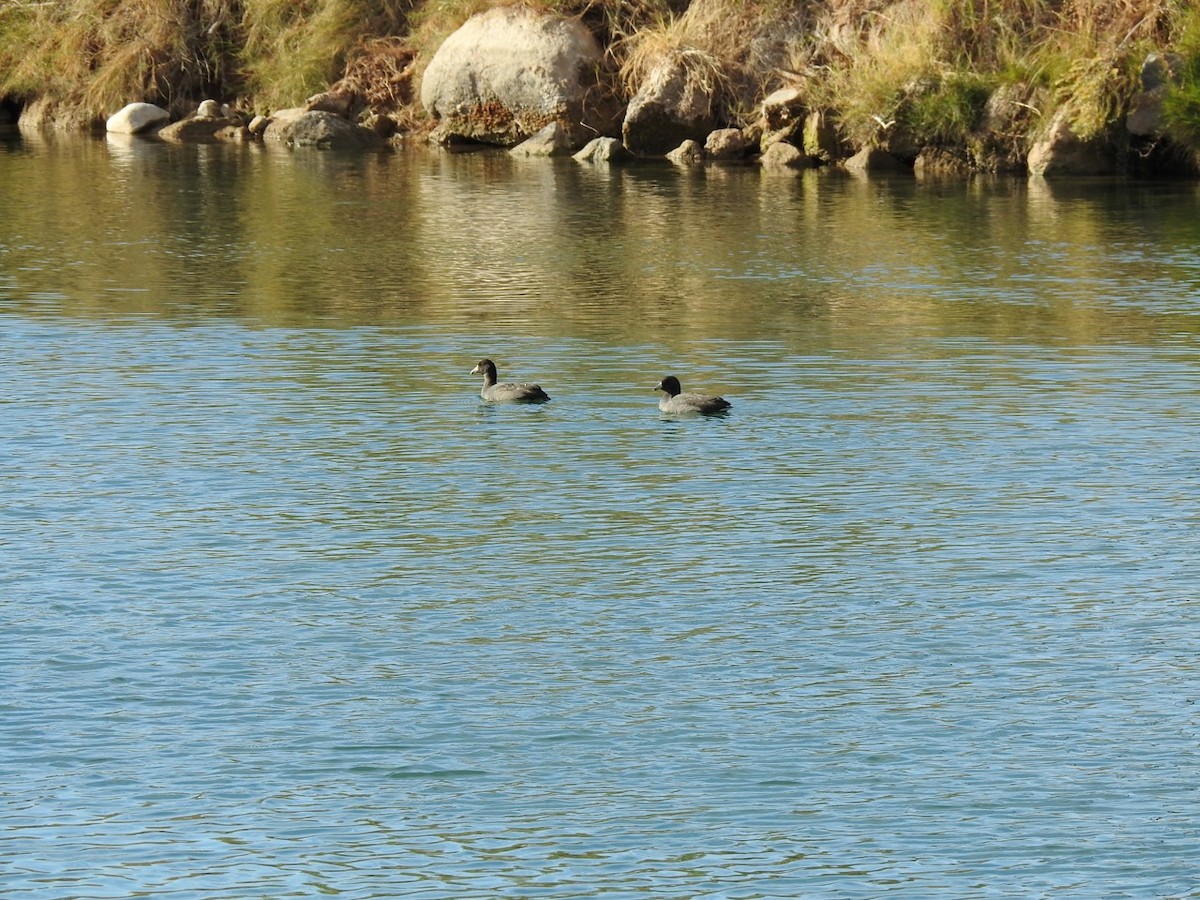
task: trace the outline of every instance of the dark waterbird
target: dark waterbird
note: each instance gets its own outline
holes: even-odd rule
[[[469,374],[483,375],[484,383],[479,395],[487,402],[528,403],[543,403],[551,399],[539,385],[530,383],[497,383],[497,368],[492,360],[486,358],[480,360]]]
[[[676,376],[665,376],[655,389],[664,391],[665,395],[659,400],[659,408],[662,412],[672,414],[719,414],[731,408],[730,402],[721,397],[682,392],[680,381]]]

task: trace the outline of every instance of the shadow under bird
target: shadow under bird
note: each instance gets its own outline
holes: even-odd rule
[[[551,398],[539,385],[530,383],[497,383],[497,368],[492,360],[486,358],[480,360],[471,371],[470,374],[483,376],[484,382],[480,394],[483,400],[490,402],[501,402],[534,404],[547,402]]]
[[[654,389],[664,391],[664,395],[659,402],[659,408],[662,412],[672,414],[702,414],[707,415],[723,413],[731,407],[731,403],[720,396],[709,396],[693,393],[683,393],[678,377],[666,376]]]

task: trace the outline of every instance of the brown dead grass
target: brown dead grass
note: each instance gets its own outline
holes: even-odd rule
[[[407,38],[399,37],[363,38],[350,52],[344,74],[331,89],[337,91],[347,91],[361,96],[373,111],[394,116],[405,112],[414,101],[414,78],[416,53]]]

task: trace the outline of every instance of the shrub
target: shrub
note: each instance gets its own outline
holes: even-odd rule
[[[266,108],[295,105],[326,87],[342,75],[351,52],[366,38],[407,32],[411,3],[403,0],[244,0],[239,57],[246,87],[256,105]]]
[[[913,93],[906,100],[900,112],[900,118],[912,137],[920,143],[930,145],[964,145],[970,133],[979,129],[992,88],[991,84],[981,77],[968,73],[951,73],[923,89]]]
[[[91,118],[101,119],[132,100],[146,100],[169,104],[177,97],[200,97],[217,92],[234,77],[227,36],[235,24],[225,4],[217,0],[182,5],[168,0],[76,0],[66,3],[9,3],[0,8],[0,93],[25,98],[43,95],[68,103]]]
[[[1193,10],[1189,8],[1181,12],[1175,24],[1176,28],[1174,47],[1178,60],[1172,71],[1173,81],[1169,84],[1163,100],[1163,113],[1168,135],[1176,143],[1189,154],[1200,158],[1200,10]]]

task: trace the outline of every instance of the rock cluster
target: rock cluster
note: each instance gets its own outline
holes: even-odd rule
[[[312,97],[301,107],[278,110],[268,116],[258,115],[250,116],[240,110],[211,99],[203,100],[192,113],[171,122],[169,111],[148,103],[130,103],[107,119],[105,128],[108,133],[146,135],[170,142],[201,142],[274,140],[295,147],[311,147],[339,150],[360,150],[381,148],[394,130],[394,123],[379,116],[360,124],[355,117],[359,111],[353,96],[324,93]]]
[[[834,110],[808,107],[804,91],[786,85],[759,101],[753,115],[731,122],[729,89],[704,54],[671,44],[645,62],[636,93],[625,102],[601,44],[580,18],[523,5],[497,6],[472,16],[442,43],[423,73],[419,94],[432,141],[449,146],[500,146],[521,157],[572,156],[595,164],[642,158],[664,158],[679,166],[754,164],[781,171],[833,164],[851,172],[911,172],[924,178],[984,172],[1026,172],[1039,176],[1112,174],[1133,157],[1146,158],[1160,146],[1170,146],[1162,103],[1184,62],[1172,53],[1152,54],[1145,60],[1138,90],[1123,120],[1102,133],[1080,133],[1076,115],[1069,105],[1056,108],[1044,94],[1019,84],[1000,87],[990,97],[969,146],[921,146],[902,124],[878,118],[876,134],[851,146]],[[354,89],[332,88],[298,106],[259,116],[209,99],[175,121],[167,110],[147,103],[132,103],[106,120],[109,133],[151,135],[165,141],[275,141],[297,148],[368,150],[384,147],[398,129],[394,119],[368,110],[361,83]],[[34,103],[22,113],[22,122],[57,115],[51,104]]]
[[[610,162],[623,158],[665,158],[679,165],[756,162],[766,168],[785,169],[834,164],[855,172],[912,172],[926,177],[975,172],[1027,171],[1036,175],[1116,173],[1121,163],[1117,148],[1131,139],[1153,144],[1164,136],[1161,102],[1179,59],[1152,54],[1142,72],[1142,92],[1135,98],[1126,122],[1126,133],[1080,138],[1073,129],[1070,110],[1060,110],[1038,129],[1030,115],[1041,115],[1019,85],[999,88],[989,101],[978,141],[969,148],[920,146],[897,123],[880,121],[878,134],[865,144],[849,147],[840,132],[836,115],[829,110],[807,108],[799,89],[784,87],[761,100],[754,123],[740,128],[723,120],[714,80],[687,50],[666,49],[641,82],[641,87],[618,114],[594,98],[616,93],[596,75],[603,53],[578,20],[520,7],[494,9],[471,18],[443,44],[426,71],[420,94],[425,110],[434,119],[433,139],[442,143],[483,143],[513,147],[518,155],[557,155],[576,150],[575,159]]]

